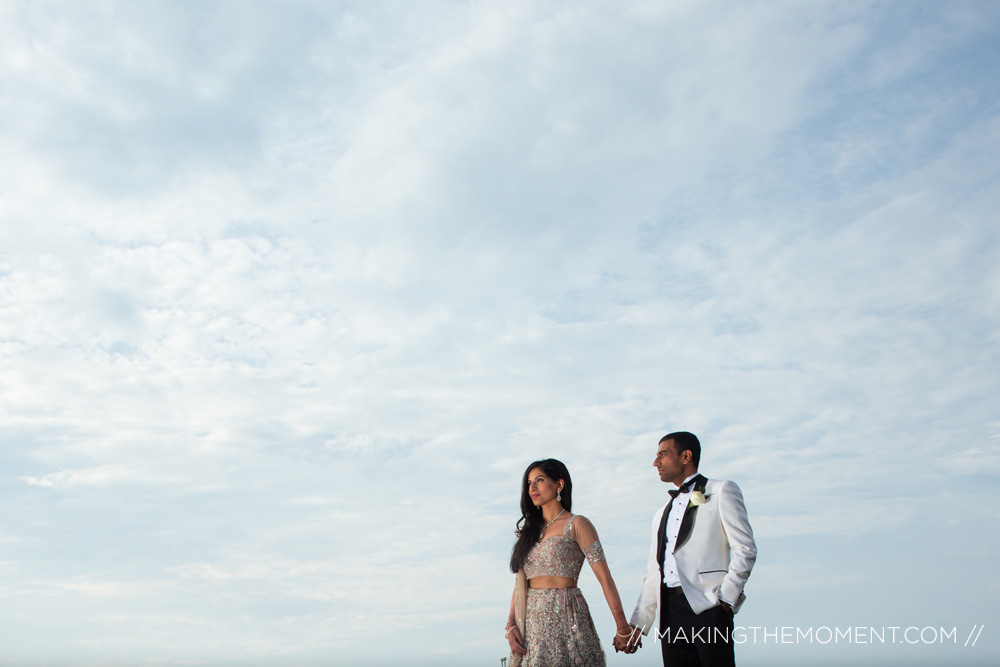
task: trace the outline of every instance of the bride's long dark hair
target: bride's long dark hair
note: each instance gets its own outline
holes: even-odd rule
[[[510,563],[511,571],[515,573],[521,569],[529,552],[539,539],[545,523],[541,508],[534,505],[529,494],[529,473],[536,468],[540,468],[553,482],[564,481],[564,486],[560,493],[562,506],[568,513],[572,509],[572,484],[568,469],[561,461],[554,459],[546,459],[531,463],[525,470],[522,480],[522,492],[520,504],[522,515],[516,526],[517,539],[513,548]]]

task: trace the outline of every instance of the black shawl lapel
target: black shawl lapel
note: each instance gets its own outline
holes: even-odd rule
[[[673,499],[670,499],[667,504],[663,512],[657,536],[657,561],[659,565],[660,575],[660,579],[662,582],[665,556],[665,529],[668,517],[672,507]]]
[[[683,516],[674,548],[674,552],[683,545],[689,536],[693,525],[694,519],[698,506],[691,506],[690,502],[685,508],[685,512]],[[704,493],[708,479],[699,474],[693,481],[692,489]]]

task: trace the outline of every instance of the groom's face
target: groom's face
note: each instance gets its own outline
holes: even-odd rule
[[[672,438],[659,443],[653,465],[658,469],[661,481],[681,484],[687,476],[686,470],[685,455],[691,455],[686,450],[682,456],[677,453],[676,443]]]

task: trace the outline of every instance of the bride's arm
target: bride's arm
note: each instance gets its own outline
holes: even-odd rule
[[[527,652],[524,646],[524,643],[516,624],[515,608],[516,584],[515,582],[515,588],[512,594],[508,621],[505,630],[505,635],[508,640],[511,650],[514,654],[525,655]]]
[[[615,621],[618,633],[628,636],[632,633],[632,629],[625,615],[617,588],[611,574],[601,545],[596,530],[591,522],[584,517],[577,515],[574,520],[573,530],[578,544],[583,551],[595,575],[602,587],[605,597]]]
[[[592,563],[592,568],[596,577],[601,585],[607,602],[617,627],[618,634],[630,635],[633,629],[629,624],[624,612],[618,591],[606,562],[600,562]]]

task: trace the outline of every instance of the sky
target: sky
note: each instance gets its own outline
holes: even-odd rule
[[[703,441],[702,473],[741,484],[760,552],[736,624],[755,636],[735,648],[741,665],[992,665],[1000,661],[1000,483],[1000,5],[994,2],[427,1],[423,2],[77,2],[1,0],[0,13],[0,666],[495,666],[508,652],[503,636],[513,580],[508,568],[523,471],[532,460],[558,457],[572,473],[574,509],[596,525],[627,612],[635,605],[649,548],[651,517],[667,497],[651,463],[659,437],[673,430],[693,430]],[[613,620],[592,573],[579,579],[613,667],[660,665],[653,642],[633,657],[613,654]],[[815,632],[811,641],[778,641],[785,627]],[[822,642],[829,630],[851,630],[851,639]]]

